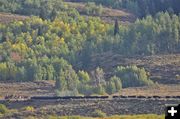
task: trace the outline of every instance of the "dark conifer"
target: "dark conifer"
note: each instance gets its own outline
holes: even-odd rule
[[[117,18],[115,21],[114,30],[114,36],[119,33],[119,26]]]

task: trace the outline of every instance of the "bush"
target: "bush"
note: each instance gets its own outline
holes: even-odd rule
[[[121,79],[123,88],[130,87],[148,86],[155,84],[148,78],[148,77],[146,72],[144,68],[138,68],[138,67],[134,65],[135,66],[129,66],[125,67],[121,66],[118,66],[115,71],[115,74]]]
[[[26,106],[28,107],[25,107],[25,111],[34,112],[35,108],[34,110],[34,107],[30,106]]]
[[[92,113],[92,117],[106,117],[107,116],[106,113],[105,113],[100,110],[96,110]]]
[[[116,93],[121,91],[122,87],[121,79],[119,77],[113,76],[113,78],[112,76],[108,82],[107,82],[106,87],[106,91],[109,95],[110,94]]]
[[[4,114],[8,112],[8,108],[3,104],[0,104],[0,114]]]
[[[180,75],[177,74],[175,77],[177,78],[175,79],[180,79]]]
[[[80,94],[86,95],[90,95],[93,94],[93,87],[88,84],[80,84],[78,88]]]
[[[93,2],[88,2],[85,7],[86,9],[85,10],[86,14],[91,15],[101,15],[103,13],[103,9],[102,5],[97,5]]]
[[[106,92],[104,87],[100,85],[99,86],[94,88],[94,92],[95,94],[104,95]]]

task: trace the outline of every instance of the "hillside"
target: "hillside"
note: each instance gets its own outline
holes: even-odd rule
[[[72,116],[76,115],[103,118],[107,116],[120,115],[127,115],[148,114],[147,119],[156,119],[156,114],[164,115],[165,104],[176,104],[180,103],[180,10],[177,2],[168,0],[66,0],[37,0],[0,0],[0,118],[7,119],[17,118],[22,119],[26,118],[29,119],[35,118],[40,119],[56,119],[56,116]],[[147,115],[141,115],[136,118],[145,117]],[[158,117],[163,118],[163,116]]]
[[[133,95],[142,96],[155,96],[153,95],[160,96],[179,96],[180,94],[180,78],[175,77],[180,74],[180,54],[165,55],[145,56],[139,56],[127,57],[116,54],[117,55],[110,53],[112,52],[107,52],[107,53],[95,55],[93,56],[91,65],[89,70],[93,70],[95,67],[99,66],[103,68],[107,77],[111,77],[113,75],[112,72],[113,68],[117,67],[119,65],[125,66],[128,65],[136,65],[140,67],[144,67],[150,74],[150,77],[153,81],[158,83],[159,84],[152,87],[147,86],[143,87],[132,87],[126,88],[121,90],[121,95],[125,95],[129,96]],[[18,94],[25,96],[53,96],[56,94],[54,90],[55,86],[55,81],[36,81],[34,82],[0,82],[0,99],[5,97],[7,95],[20,95]],[[98,64],[95,62],[99,62]]]
[[[22,81],[53,80],[56,82],[55,89],[59,91],[59,95],[65,95],[67,90],[70,95],[74,95],[81,94],[85,95],[100,94],[100,95],[117,93],[123,88],[146,86],[153,86],[156,82],[166,84],[179,84],[179,56],[169,55],[168,54],[178,53],[180,50],[179,34],[180,25],[179,16],[168,13],[159,13],[155,16],[148,16],[143,19],[139,19],[130,25],[123,25],[118,23],[118,19],[114,25],[114,20],[118,18],[121,22],[130,22],[134,21],[135,16],[126,10],[118,9],[112,9],[93,3],[80,3],[64,2],[57,0],[49,1],[51,0],[45,1],[38,0],[37,2],[23,1],[19,2],[15,1],[16,8],[12,9],[13,2],[3,2],[4,7],[0,8],[5,12],[17,13],[29,16],[38,16],[36,17],[32,17],[21,23],[15,22],[11,24],[1,24],[0,30],[2,31],[0,46],[0,77],[1,81]],[[2,14],[1,16],[2,22],[8,23],[14,20],[23,20],[28,17],[10,14]],[[107,22],[102,21],[99,17],[107,19]],[[124,67],[112,69],[122,64]],[[113,24],[109,24],[109,22],[113,22]],[[127,55],[133,57],[126,57]],[[164,54],[167,54],[167,57]]]
[[[119,23],[126,24],[131,23],[135,21],[136,20],[136,16],[130,12],[128,12],[128,11],[124,9],[125,10],[114,9],[106,7],[103,6],[103,11],[101,15],[91,15],[93,14],[87,15],[85,12],[84,14],[85,8],[86,3],[85,5],[85,3],[73,2],[65,2],[65,4],[67,4],[69,8],[75,8],[81,15],[86,17],[90,16],[95,17],[99,17],[104,21],[108,23],[114,23],[114,20],[117,19],[121,22]],[[24,20],[29,17],[27,16],[21,15],[10,13],[0,12],[0,22],[3,23],[7,23],[11,22],[15,20]]]
[[[97,16],[99,17],[104,21],[108,23],[114,23],[114,20],[117,19],[122,23],[124,24],[125,22],[125,24],[134,22],[136,20],[136,16],[132,13],[124,9],[114,9],[103,6],[102,7],[102,13],[99,15],[96,14],[92,15],[93,14],[88,15],[83,11],[86,11],[86,3],[78,2],[65,2],[69,7],[77,9],[80,14],[86,16],[95,16],[93,17]]]
[[[136,65],[140,67],[144,67],[150,74],[150,78],[156,82],[164,84],[180,84],[180,77],[178,77],[180,74],[180,54],[159,55],[147,56],[124,56],[110,52],[107,52],[105,53],[92,56],[92,61],[91,68],[97,67],[97,63],[95,62],[98,62],[98,66],[102,67],[107,72],[107,76],[113,75],[111,73],[111,72],[115,67],[119,66]]]

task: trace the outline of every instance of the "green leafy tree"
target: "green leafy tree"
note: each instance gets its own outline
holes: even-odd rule
[[[121,79],[115,76],[113,76],[113,78],[112,76],[108,82],[107,81],[106,87],[106,91],[108,94],[112,94],[117,93],[121,91],[122,87]]]
[[[115,71],[116,74],[119,78],[120,76],[121,82],[122,80],[122,85],[124,88],[129,87],[135,87],[149,85],[153,85],[153,83],[148,77],[146,72],[144,68],[139,68],[136,66],[128,66],[126,67],[118,66]]]
[[[87,72],[83,71],[79,71],[78,74],[79,79],[81,83],[88,83],[90,80],[89,74]]]

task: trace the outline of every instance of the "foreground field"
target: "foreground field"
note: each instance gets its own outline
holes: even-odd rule
[[[148,114],[154,114],[161,115],[165,114],[165,110],[166,104],[178,104],[180,103],[180,99],[155,99],[157,98],[151,99],[132,99],[134,98],[124,99],[119,98],[115,99],[96,99],[88,100],[84,99],[78,100],[70,100],[72,99],[66,100],[37,100],[17,101],[12,102],[6,101],[0,101],[0,103],[6,105],[8,109],[12,110],[16,110],[6,114],[4,116],[5,119],[17,118],[20,119],[24,119],[25,117],[32,116],[39,118],[44,118],[42,117],[50,115],[67,116],[78,115],[86,117],[97,117],[117,115],[127,115]]]
[[[117,115],[108,117],[104,117],[102,115],[98,115],[103,117],[90,117],[76,116],[63,116],[51,115],[39,117],[32,116],[28,116],[25,118],[23,119],[163,119],[166,117],[163,115],[148,114],[144,115],[120,115],[122,116]],[[0,119],[2,117],[3,119],[7,118],[2,115],[0,115]]]

